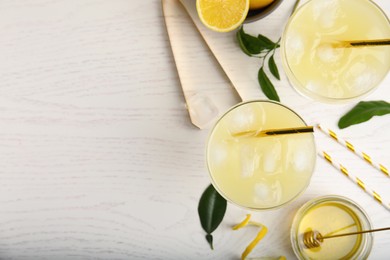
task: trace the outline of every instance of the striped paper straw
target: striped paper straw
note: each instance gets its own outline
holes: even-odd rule
[[[388,203],[384,203],[381,196],[376,192],[365,184],[361,179],[354,175],[349,172],[343,165],[332,159],[332,158],[329,154],[324,151],[320,152],[318,152],[318,154],[333,166],[340,171],[352,181],[357,184],[360,188],[372,197],[384,207],[388,210],[390,211],[390,204]]]
[[[388,169],[382,164],[375,161],[366,153],[356,148],[353,144],[348,141],[341,138],[333,131],[329,129],[322,126],[322,125],[318,124],[317,127],[319,129],[324,133],[332,138],[352,152],[364,160],[375,168],[379,170],[388,177],[390,177]]]

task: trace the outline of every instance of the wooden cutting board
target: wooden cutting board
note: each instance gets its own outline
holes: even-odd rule
[[[192,20],[182,5],[179,0],[162,0],[164,16],[173,54],[190,117],[193,124],[201,129],[210,127],[220,115],[224,113],[227,109],[241,101],[236,91],[204,41]]]
[[[239,47],[236,38],[236,31],[225,33],[214,32],[204,26],[198,17],[196,9],[196,0],[180,0],[185,7],[207,44],[210,48],[219,63],[231,81],[243,100],[260,99],[266,98],[259,88],[259,84],[257,79],[258,69],[260,68],[261,60],[249,57],[242,52]],[[284,26],[287,21],[293,7],[295,1],[283,1],[278,8],[268,16],[262,19],[252,23],[244,24],[245,31],[253,35],[262,34],[275,41],[281,36]],[[280,96],[285,96],[291,94],[284,91],[291,92],[291,89],[285,87],[287,81],[282,74],[282,80],[274,82]],[[283,68],[278,56],[275,60],[280,70]]]

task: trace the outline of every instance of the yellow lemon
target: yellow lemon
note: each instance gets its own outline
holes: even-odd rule
[[[248,7],[252,10],[255,9],[259,9],[264,7],[268,5],[274,1],[275,0],[250,0],[250,7]]]
[[[215,31],[222,32],[226,32],[231,31],[235,29],[242,24],[246,17],[249,9],[249,0],[196,0],[196,6],[199,18],[205,26]]]

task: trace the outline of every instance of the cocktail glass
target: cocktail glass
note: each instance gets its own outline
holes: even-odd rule
[[[293,200],[306,189],[310,181],[315,165],[316,155],[314,137],[312,133],[306,133],[257,137],[249,135],[237,136],[237,133],[285,128],[300,127],[307,125],[303,119],[295,112],[282,104],[271,101],[248,101],[239,104],[227,111],[218,121],[212,130],[208,140],[206,155],[208,168],[212,182],[217,191],[228,201],[247,209],[259,210],[279,207]]]
[[[323,102],[331,103],[347,101],[362,97],[375,89],[386,76],[390,68],[390,46],[344,47],[343,42],[382,39],[390,38],[390,29],[389,20],[380,7],[370,0],[310,0],[296,10],[290,18],[283,33],[281,43],[281,52],[283,67],[292,86],[300,93],[307,97]]]

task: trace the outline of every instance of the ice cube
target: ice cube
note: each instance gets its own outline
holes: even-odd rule
[[[259,154],[257,153],[254,145],[250,143],[246,143],[240,146],[240,157],[241,177],[243,178],[247,178],[252,177],[255,171],[258,167],[260,158]]]
[[[315,152],[314,148],[313,141],[303,136],[299,137],[298,135],[294,137],[290,137],[287,142],[286,165],[286,169],[290,169],[297,173],[307,172],[311,170],[312,162],[315,158]]]
[[[372,86],[376,85],[380,80],[380,76],[376,69],[376,67],[379,62],[374,60],[367,61],[363,60],[355,60],[355,61],[350,68],[345,74],[346,80],[345,79],[347,89],[354,93],[354,95],[363,93],[368,90]]]
[[[329,28],[333,27],[336,22],[337,17],[337,13],[336,10],[332,9],[329,13],[326,10],[325,12],[321,14],[320,19],[320,25],[324,28]]]
[[[323,43],[321,44],[320,44],[316,50],[316,54],[321,61],[325,63],[334,63],[338,61],[342,58],[344,52],[344,48],[333,48],[331,44]]]
[[[371,86],[375,85],[380,80],[380,76],[374,71],[370,69],[367,69],[367,70],[355,78],[355,81],[352,87],[360,92],[363,92]]]
[[[286,49],[288,50],[287,55],[287,57],[289,61],[289,63],[294,64],[299,64],[304,54],[305,50],[305,41],[304,36],[297,32],[297,31],[292,30],[287,34],[286,41]]]
[[[282,187],[279,181],[278,180],[272,181],[268,181],[264,179],[264,180],[261,181],[255,184],[254,189],[254,201],[256,204],[265,205],[263,206],[269,205],[273,205],[277,204],[281,201],[282,195]]]
[[[271,154],[267,154],[264,156],[263,163],[263,169],[265,173],[274,173],[276,169],[277,165],[277,161],[275,157]]]
[[[306,85],[305,85],[308,90],[318,95],[325,97],[338,98],[342,98],[344,94],[344,90],[341,86],[337,85],[328,84],[326,85],[318,81],[313,80],[309,80]]]
[[[279,203],[281,201],[282,193],[282,187],[280,183],[281,182],[277,180],[273,182],[272,181],[271,187],[272,199],[273,201],[271,202]]]
[[[318,0],[312,2],[313,18],[321,27],[326,29],[330,28],[335,25],[336,22],[338,17],[341,16],[341,9],[340,4],[338,0]]]
[[[259,201],[266,201],[269,199],[271,191],[270,192],[270,188],[268,184],[264,182],[260,182],[255,184],[255,199]]]
[[[211,161],[216,165],[220,165],[226,162],[228,155],[229,148],[227,144],[223,142],[219,142],[221,143],[213,144],[213,148],[210,153],[210,161]]]
[[[306,87],[309,90],[315,93],[317,93],[321,91],[323,87],[321,83],[319,82],[313,81],[311,80],[307,82]]]
[[[206,96],[198,94],[196,94],[192,96],[187,100],[188,105],[188,109],[191,116],[191,118],[194,124],[201,128],[205,127],[215,119],[219,112],[218,109],[212,101],[211,99]]]
[[[278,173],[278,170],[281,163],[281,158],[282,146],[280,141],[276,138],[269,138],[268,140],[264,139],[264,141],[260,143],[259,144],[261,151],[263,155],[262,158],[262,162],[263,172],[268,175],[270,175]]]
[[[228,129],[231,134],[243,132],[248,131],[260,131],[265,119],[265,114],[263,109],[261,105],[257,106],[249,104],[243,105],[236,108],[227,115],[227,125]]]
[[[310,152],[305,149],[300,149],[296,151],[295,150],[293,161],[293,166],[296,172],[306,172],[310,167],[310,155],[307,153]]]

